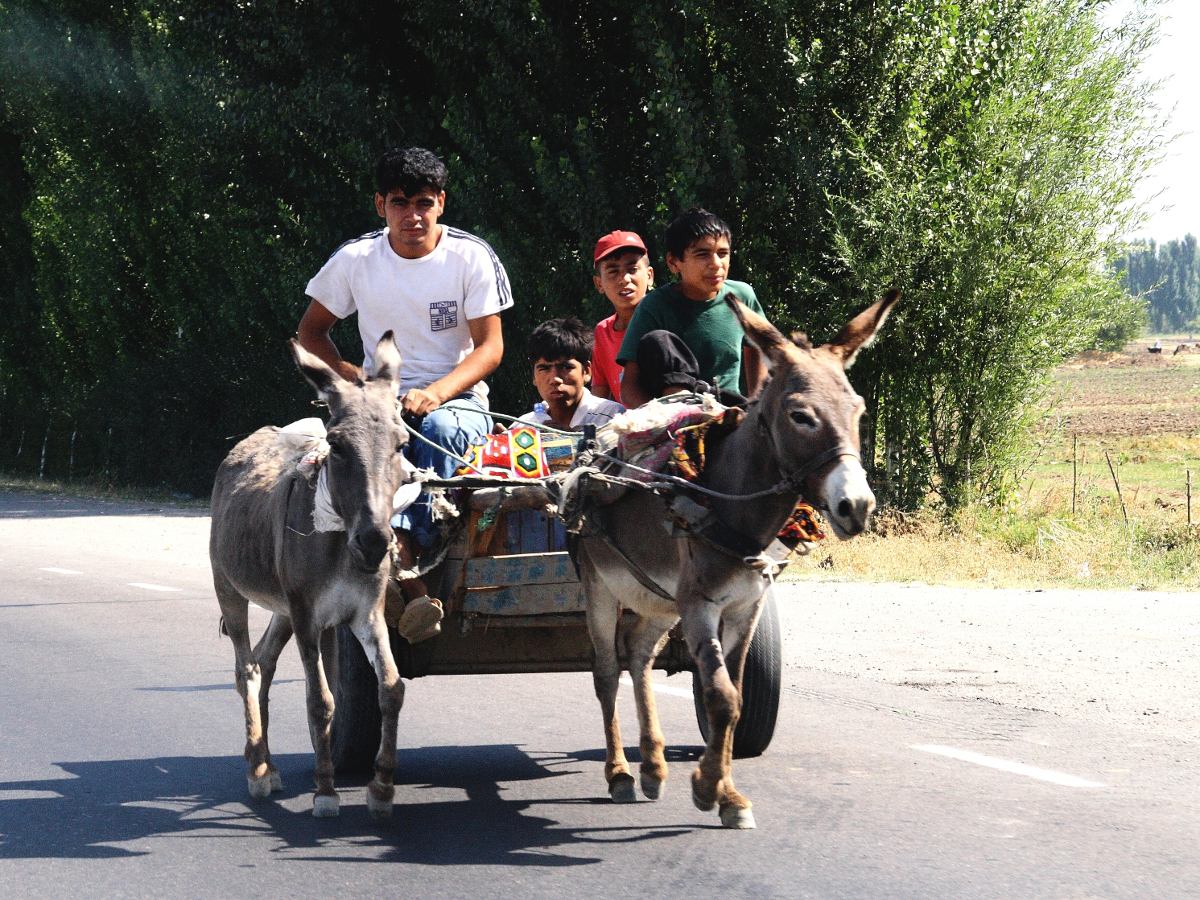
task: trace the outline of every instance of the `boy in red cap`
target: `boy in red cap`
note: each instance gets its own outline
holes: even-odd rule
[[[614,313],[595,326],[591,392],[597,397],[620,401],[622,366],[616,359],[624,334],[637,306],[653,284],[653,270],[650,266],[645,244],[635,232],[617,230],[602,236],[595,245],[593,282],[597,291],[605,295],[614,307]]]

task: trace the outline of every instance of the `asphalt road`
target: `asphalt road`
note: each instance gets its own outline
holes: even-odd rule
[[[401,720],[397,805],[393,821],[379,825],[366,816],[362,781],[342,781],[342,816],[334,821],[311,818],[311,762],[297,654],[286,650],[272,697],[272,742],[285,790],[268,801],[251,801],[244,790],[241,707],[232,686],[232,651],[222,636],[207,570],[205,513],[9,493],[0,501],[0,896],[176,897],[377,895],[454,896],[1119,897],[1200,896],[1200,778],[1197,765],[1199,604],[1195,595],[964,590],[894,585],[784,584],[779,591],[787,657],[784,700],[774,741],[764,757],[734,763],[738,787],[755,801],[756,832],[728,832],[691,805],[687,778],[700,747],[686,675],[663,680],[659,704],[673,769],[662,801],[615,807],[606,798],[599,714],[588,675],[450,676],[411,681]],[[636,721],[627,688],[620,701],[630,756],[636,758]]]

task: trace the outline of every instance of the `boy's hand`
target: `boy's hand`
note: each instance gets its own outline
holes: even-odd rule
[[[432,412],[441,406],[442,400],[428,389],[413,388],[406,392],[400,401],[404,411],[417,415],[423,416]]]

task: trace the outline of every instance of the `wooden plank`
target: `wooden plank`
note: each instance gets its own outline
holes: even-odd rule
[[[496,587],[548,584],[578,584],[577,574],[567,552],[558,552],[479,557],[467,560],[464,583],[467,588]]]
[[[576,582],[559,584],[532,584],[468,590],[463,601],[463,612],[499,616],[521,616],[584,612],[585,602],[581,586]]]

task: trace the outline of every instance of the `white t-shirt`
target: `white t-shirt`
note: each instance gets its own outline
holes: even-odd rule
[[[513,303],[507,274],[492,248],[483,240],[459,229],[443,225],[439,243],[432,253],[416,259],[405,259],[391,250],[386,227],[342,244],[307,285],[306,294],[341,319],[357,312],[366,374],[373,374],[373,351],[385,331],[392,330],[401,356],[401,394],[412,388],[423,388],[452,371],[474,348],[467,322],[508,309]],[[486,399],[487,385],[480,381],[471,390]]]
[[[585,387],[570,424],[570,430],[580,430],[586,425],[604,426],[617,415],[625,411],[625,407],[614,401],[597,397]],[[545,402],[539,401],[531,412],[520,417],[520,421],[536,424],[546,424],[553,425]]]

